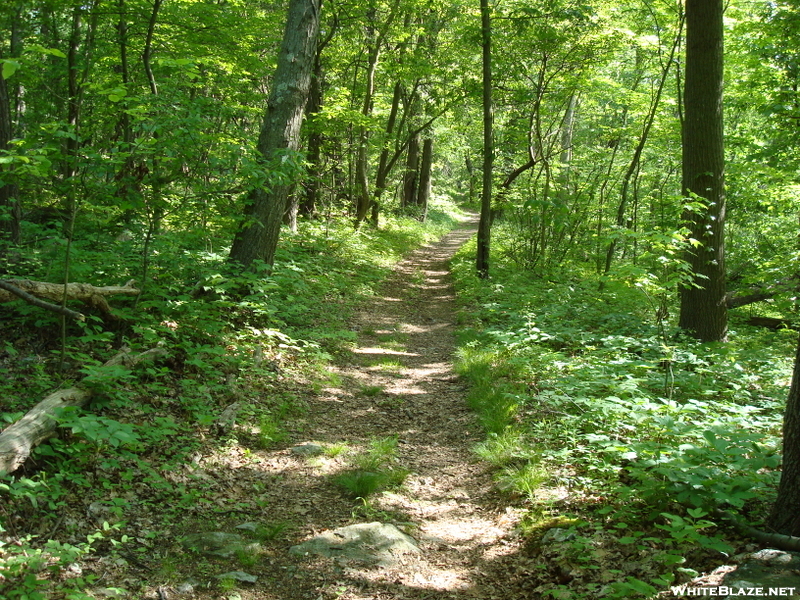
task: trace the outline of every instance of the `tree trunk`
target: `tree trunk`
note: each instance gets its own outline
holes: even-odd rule
[[[698,241],[699,245],[687,252],[685,257],[696,277],[697,287],[686,287],[681,290],[679,326],[702,341],[721,341],[726,338],[727,324],[724,242],[725,207],[723,137],[723,0],[686,0],[686,62],[684,103],[685,121],[683,136],[683,196],[694,195],[707,205],[707,209],[686,215],[692,238]]]
[[[561,128],[560,137],[561,150],[560,161],[567,175],[569,170],[569,166],[572,160],[573,152],[573,142],[575,115],[577,106],[577,92],[573,92],[570,96],[564,118]]]
[[[407,152],[406,161],[406,168],[403,179],[403,184],[402,207],[414,206],[417,200],[417,194],[419,173],[420,147],[420,137],[418,133],[411,137]]]
[[[321,125],[313,122],[309,133],[307,149],[307,161],[309,165],[309,172],[303,185],[304,192],[299,208],[300,214],[308,218],[314,217],[319,203],[321,183],[323,175],[322,168],[322,147],[324,139]],[[322,53],[338,30],[338,20],[335,16],[329,24],[327,37],[319,41],[315,54],[313,70],[305,112],[308,117],[312,118],[322,111],[324,97],[323,93],[324,73],[321,59]]]
[[[266,165],[279,165],[282,152],[295,152],[299,145],[299,132],[308,96],[318,37],[320,4],[319,0],[290,0],[287,21],[275,76],[257,147]],[[246,210],[248,220],[234,238],[229,259],[247,268],[256,260],[261,260],[269,265],[273,263],[288,195],[292,186],[291,182],[274,185],[271,189],[257,188],[250,193]]]
[[[380,157],[376,175],[374,198],[372,202],[372,212],[371,219],[373,226],[378,227],[378,215],[380,208],[380,202],[382,195],[386,188],[388,176],[391,169],[389,165],[389,154],[390,150],[389,145],[390,139],[394,132],[402,93],[402,85],[399,80],[394,86],[392,103],[389,117],[386,128],[386,139]]]
[[[792,381],[784,415],[783,432],[783,461],[781,477],[777,497],[767,522],[769,528],[779,533],[794,536],[800,536],[800,343],[798,343]]]
[[[315,214],[319,200],[319,195],[322,173],[321,163],[323,136],[319,123],[311,123],[311,129],[308,136],[307,153],[307,160],[309,164],[309,174],[303,186],[304,193],[299,205],[299,213],[306,217],[311,217]],[[323,98],[322,91],[322,84],[323,72],[319,48],[315,56],[314,66],[306,109],[306,114],[311,118],[321,111]]]
[[[491,216],[491,202],[493,182],[493,116],[492,93],[491,37],[491,25],[490,8],[488,0],[480,0],[480,7],[482,27],[482,98],[483,120],[483,172],[480,217],[477,238],[476,267],[477,273],[480,278],[489,278],[489,263]]]
[[[423,147],[418,188],[417,204],[420,209],[420,213],[418,217],[423,223],[426,219],[428,206],[431,190],[431,177],[433,154],[433,140],[430,138],[426,138],[423,143]]]
[[[368,150],[369,132],[366,126],[362,125],[359,129],[359,144],[356,162],[356,184],[358,189],[356,201],[356,213],[355,226],[357,229],[366,218],[372,204],[372,197],[370,193],[367,170],[368,166]],[[377,33],[373,33],[374,39],[369,51],[365,96],[362,108],[362,116],[369,117],[372,113],[376,71],[382,47],[385,39],[397,14],[400,0],[395,0],[390,8],[390,11],[382,27]]]

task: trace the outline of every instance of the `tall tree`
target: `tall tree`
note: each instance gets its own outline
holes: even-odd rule
[[[480,278],[487,278],[489,274],[489,262],[491,218],[491,204],[493,181],[493,163],[494,155],[493,132],[492,77],[492,53],[491,42],[492,38],[490,9],[488,0],[480,0],[482,43],[482,97],[483,119],[483,171],[480,218],[477,239],[476,270]]]
[[[279,168],[282,162],[298,149],[300,128],[309,92],[319,30],[320,0],[291,0],[275,76],[270,93],[267,110],[262,126],[257,147],[267,168]],[[236,235],[230,253],[230,260],[248,268],[256,259],[272,265],[289,192],[292,186],[291,177],[284,177],[270,183],[269,187],[259,186],[250,193],[246,210],[247,220]]]
[[[687,253],[686,258],[696,278],[695,286],[681,289],[679,326],[703,341],[720,341],[727,337],[727,321],[724,242],[725,206],[723,135],[723,0],[686,0],[686,58],[684,102],[685,116],[683,136],[683,195],[697,197],[705,205],[704,209],[688,212],[687,219],[692,236],[699,244]]]

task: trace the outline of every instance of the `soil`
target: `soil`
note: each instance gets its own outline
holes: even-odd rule
[[[225,466],[233,470],[228,485],[233,490],[259,489],[265,506],[263,515],[241,514],[241,521],[292,523],[287,535],[268,543],[258,562],[249,568],[228,565],[260,577],[254,585],[242,584],[232,593],[195,584],[193,597],[274,600],[352,600],[511,597],[500,591],[504,583],[491,576],[493,561],[516,554],[521,542],[514,529],[519,517],[495,492],[490,468],[477,459],[471,449],[483,434],[466,403],[466,386],[454,372],[456,301],[447,264],[458,248],[475,233],[474,216],[439,241],[417,250],[398,265],[374,302],[362,309],[351,324],[359,337],[350,355],[338,358],[331,368],[334,383],[309,399],[309,410],[301,421],[302,433],[292,435],[292,446],[247,456],[206,457],[197,464],[216,479]],[[394,524],[417,540],[422,553],[408,556],[392,567],[343,564],[327,558],[291,556],[289,548],[319,533],[353,523],[374,521]],[[348,458],[375,440],[397,437],[397,467],[410,471],[402,486],[370,496],[369,501],[354,500],[333,483],[332,475],[347,468]],[[343,443],[349,449],[338,456],[308,456],[292,448],[306,443],[329,449]],[[177,591],[177,584],[150,588],[147,595],[157,599]]]

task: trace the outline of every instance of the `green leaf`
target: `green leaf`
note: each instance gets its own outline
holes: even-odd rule
[[[8,79],[13,76],[20,66],[19,62],[13,60],[7,59],[2,60],[3,64],[2,71],[2,75],[3,79]]]

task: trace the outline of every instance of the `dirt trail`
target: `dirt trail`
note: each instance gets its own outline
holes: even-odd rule
[[[358,315],[353,327],[360,333],[352,355],[335,366],[337,385],[323,389],[312,402],[300,440],[324,445],[342,442],[354,447],[391,435],[399,436],[399,463],[411,471],[402,488],[374,496],[367,507],[344,497],[327,476],[341,469],[346,458],[318,457],[310,460],[288,450],[268,456],[259,467],[274,476],[279,489],[271,494],[272,518],[289,517],[298,525],[289,540],[294,544],[322,531],[357,522],[381,521],[397,524],[417,540],[423,553],[394,567],[342,566],[328,559],[290,557],[275,547],[255,588],[243,593],[242,598],[373,600],[419,598],[497,598],[498,586],[485,580],[491,561],[516,551],[515,514],[503,507],[492,490],[492,476],[470,451],[481,433],[465,402],[466,389],[453,372],[455,301],[447,261],[475,231],[473,219],[435,243],[421,248],[397,266],[378,299]]]

